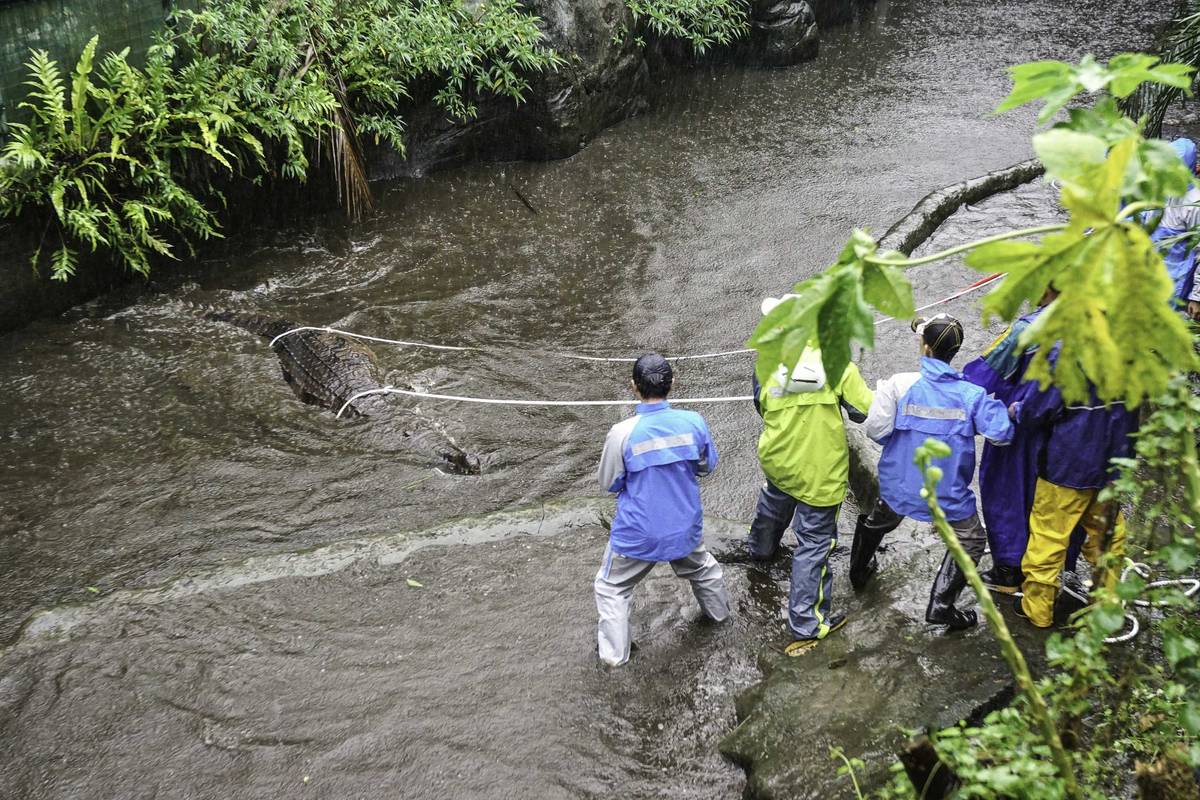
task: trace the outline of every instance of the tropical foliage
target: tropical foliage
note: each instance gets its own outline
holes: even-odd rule
[[[696,53],[702,54],[717,45],[727,45],[749,33],[749,10],[747,0],[625,0],[637,22],[659,37],[680,39],[689,42]]]
[[[424,90],[452,116],[463,119],[475,115],[475,99],[486,92],[521,100],[530,71],[555,67],[561,59],[543,45],[537,19],[521,10],[516,0],[491,0],[472,11],[460,0],[334,3],[330,0],[213,0],[176,12],[171,25],[149,49],[144,68],[130,65],[127,52],[110,54],[95,65],[98,41],[89,42],[68,82],[44,52],[32,53],[28,98],[20,105],[28,121],[13,123],[0,160],[0,217],[23,217],[45,231],[33,262],[36,269],[48,248],[53,278],[66,279],[75,272],[81,247],[109,252],[138,274],[149,272],[152,255],[177,257],[177,248],[218,234],[218,213],[225,199],[221,188],[238,179],[306,179],[314,156],[330,157],[338,192],[350,214],[357,214],[371,202],[362,155],[362,136],[404,150],[403,103]]]
[[[63,281],[75,273],[82,249],[105,252],[135,272],[147,274],[155,257],[178,258],[178,250],[219,234],[225,190],[240,181],[307,180],[315,160],[324,160],[342,205],[354,219],[371,206],[364,142],[384,143],[403,153],[406,146],[404,112],[410,101],[429,98],[459,121],[475,117],[479,98],[492,95],[522,101],[534,71],[556,68],[564,59],[544,44],[537,18],[523,10],[518,0],[400,0],[204,0],[175,11],[168,27],[149,49],[144,66],[133,66],[126,51],[98,58],[99,41],[92,39],[69,77],[41,50],[32,54],[28,95],[0,156],[0,218],[21,218],[42,233],[33,260],[35,269],[48,260],[52,277]],[[742,0],[626,0],[636,19],[661,36],[683,38],[700,52],[746,33],[746,6]]]

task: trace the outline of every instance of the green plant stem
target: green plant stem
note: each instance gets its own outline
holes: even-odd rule
[[[1055,763],[1065,783],[1066,796],[1072,800],[1084,800],[1070,758],[1065,749],[1045,701],[1035,684],[1022,653],[1013,638],[990,593],[982,581],[973,561],[962,546],[950,525],[937,499],[937,487],[938,479],[932,471],[933,453],[926,449],[928,444],[917,452],[918,463],[923,471],[927,503],[933,518],[933,525],[977,596],[984,615],[1019,688],[1025,695],[1043,739],[1050,749]]]
[[[1115,219],[1118,223],[1144,210],[1159,210],[1164,207],[1160,204],[1143,201],[1139,201],[1131,204],[1122,208]]]
[[[1065,230],[1068,226],[1064,224],[1052,224],[1033,227],[1007,232],[960,245],[919,258],[890,259],[879,256],[867,256],[863,260],[869,263],[891,266],[910,267],[934,262],[989,244],[1006,240]]]
[[[1181,443],[1180,452],[1188,506],[1193,516],[1193,520],[1200,519],[1200,464],[1197,457],[1195,431],[1195,419],[1193,414],[1185,412],[1184,417],[1185,423],[1180,431]]]
[[[850,777],[857,800],[864,800],[862,792],[857,780],[852,763],[841,748],[835,747],[830,748],[832,754],[841,759],[844,763],[849,777]]]

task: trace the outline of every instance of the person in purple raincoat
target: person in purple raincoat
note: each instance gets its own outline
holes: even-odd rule
[[[990,589],[1010,594],[1020,591],[1023,580],[1021,565],[1029,537],[1029,513],[1033,505],[1039,458],[1046,439],[1043,429],[1018,429],[1010,445],[1001,447],[985,442],[979,470],[980,500],[993,566],[981,576]],[[979,357],[967,364],[962,371],[965,377],[1008,406],[1023,383],[1025,372],[1037,349],[1021,346],[1020,336],[1059,293],[1050,287],[1043,295],[1036,310],[1018,319]]]

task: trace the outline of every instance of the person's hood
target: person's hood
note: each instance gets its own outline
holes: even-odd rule
[[[1176,152],[1191,172],[1195,171],[1197,160],[1197,146],[1194,141],[1188,138],[1179,138],[1170,142],[1171,146]]]

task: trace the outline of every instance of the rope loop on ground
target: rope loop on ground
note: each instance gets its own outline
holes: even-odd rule
[[[1150,581],[1145,585],[1147,589],[1178,585],[1189,587],[1183,591],[1184,596],[1190,598],[1200,592],[1200,579],[1189,577],[1185,578]],[[1112,637],[1105,638],[1104,642],[1109,644],[1129,642],[1140,633],[1140,622],[1136,616],[1126,612],[1125,617],[1129,629]],[[1126,559],[1126,565],[1121,574],[1121,582],[1125,581],[1131,573],[1135,573],[1144,579],[1150,578],[1152,574],[1150,567],[1144,563]],[[1162,608],[1170,605],[1165,601],[1139,600],[1132,601],[1135,606],[1141,608]],[[1088,596],[1075,591],[1064,583],[1061,588],[1063,592],[1085,604],[1090,602]]]

